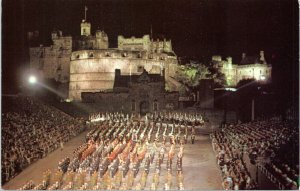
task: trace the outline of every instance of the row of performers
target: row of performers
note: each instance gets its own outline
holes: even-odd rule
[[[148,113],[145,117],[145,121],[146,123],[150,121],[160,122],[169,123],[181,124],[194,125],[202,125],[204,124],[204,120],[201,114],[196,113],[196,114],[185,113],[177,112],[164,112],[166,113],[160,112],[156,112],[154,113]],[[124,122],[129,120],[133,120],[140,116],[135,115],[137,114],[126,114],[117,112],[113,113],[105,112],[107,113],[102,113],[98,113],[90,114],[89,117],[89,121],[91,122],[106,121],[114,120],[112,121]]]

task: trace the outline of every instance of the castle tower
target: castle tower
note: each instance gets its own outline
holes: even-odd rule
[[[232,67],[232,57],[228,57],[226,58],[227,60],[227,67],[231,69]]]
[[[85,21],[86,20],[82,20],[81,27],[81,35],[84,36],[89,36],[91,33],[91,24],[90,23]]]
[[[83,36],[87,36],[91,35],[91,25],[90,23],[86,21],[86,15],[87,10],[88,10],[86,6],[85,7],[85,18],[83,21],[82,19],[81,26],[81,35]]]
[[[259,60],[264,63],[267,62],[265,60],[264,51],[260,51],[260,59]]]
[[[58,37],[57,32],[55,29],[54,32],[53,30],[51,34],[52,40],[57,38]]]
[[[246,53],[242,53],[242,60],[246,58]]]
[[[107,34],[103,31],[99,30],[97,30],[95,34],[96,38],[96,48],[99,49],[107,49],[109,45],[108,44],[108,38]]]
[[[172,48],[172,41],[170,39],[167,44],[168,44],[168,52],[172,52],[173,51]]]

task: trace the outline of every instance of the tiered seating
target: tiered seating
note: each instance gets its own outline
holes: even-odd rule
[[[213,136],[213,148],[221,149],[223,153],[225,148],[234,149],[241,153],[243,152],[248,153],[251,161],[256,161],[259,168],[275,185],[276,183],[278,189],[297,189],[297,182],[299,175],[299,162],[298,164],[299,156],[299,150],[298,152],[299,144],[298,137],[299,133],[296,125],[288,121],[282,121],[277,118],[273,118],[268,120],[258,121],[236,125],[230,125],[226,127],[220,132],[215,132]],[[223,146],[218,145],[218,140],[229,144]]]
[[[5,98],[5,102],[10,107],[4,107],[2,115],[2,163],[2,179],[3,183],[8,181],[29,165],[37,160],[46,156],[55,149],[59,147],[60,143],[66,142],[73,137],[77,135],[84,130],[85,127],[83,121],[77,120],[53,107],[47,105],[37,100],[30,97],[12,97],[10,98]]]

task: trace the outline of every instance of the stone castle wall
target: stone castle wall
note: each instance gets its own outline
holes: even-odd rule
[[[115,93],[111,92],[103,93],[87,93],[87,92],[82,94],[83,100],[84,100],[84,104],[88,105],[90,109],[94,112],[99,112],[110,111],[110,112],[123,110],[124,111],[131,111],[131,101],[129,97],[130,97],[128,93]]]
[[[89,35],[91,36],[81,36],[80,38],[76,38],[73,42],[73,51],[78,50],[85,50],[104,49],[108,49],[109,45],[108,37],[106,33],[103,31],[97,30],[95,34],[95,36]]]
[[[159,40],[153,41],[153,39],[151,39],[149,35],[145,35],[141,38],[132,37],[130,38],[125,38],[121,35],[119,35],[118,38],[118,49],[123,50],[142,50],[150,52],[150,51],[155,52],[161,53],[162,52],[173,52],[172,47],[171,41],[172,40],[168,41],[165,39],[162,41]]]
[[[149,35],[145,35],[141,38],[137,38],[133,37],[129,38],[125,38],[121,35],[119,35],[118,38],[118,49],[125,50],[143,50],[150,51],[150,37]]]
[[[76,51],[71,54],[70,71],[69,98],[75,100],[81,100],[81,92],[95,92],[111,90],[113,89],[114,82],[115,76],[115,69],[120,69],[123,75],[137,74],[141,74],[144,69],[151,74],[162,74],[162,69],[165,68],[165,72],[166,76],[171,77],[175,76],[176,69],[177,65],[177,58],[170,58],[164,54],[155,54],[149,59],[145,53],[141,56],[139,52],[131,52],[125,56],[124,54],[125,52],[117,50],[112,49],[110,50],[90,50]]]
[[[50,79],[54,79],[56,80],[64,83],[69,81],[69,66],[70,62],[71,50],[69,50],[62,48],[58,48],[53,46],[51,47],[40,47],[30,48],[30,65],[32,70],[37,70],[42,71],[43,75],[43,78]]]
[[[40,47],[33,47],[29,49],[30,59],[30,66],[32,70],[37,70],[43,74],[43,78],[50,79],[54,79],[63,83],[69,82],[69,68],[70,58],[72,51],[72,36],[62,36],[62,31],[52,31],[52,37],[53,45],[48,47],[43,47],[45,46],[40,45]]]
[[[238,82],[243,79],[246,79],[253,78],[256,80],[262,80],[262,76],[264,79],[264,81],[270,81],[271,79],[271,72],[272,68],[270,65],[264,64],[253,64],[251,65],[241,65],[237,67],[237,82]]]
[[[137,86],[137,88],[130,93],[101,92],[94,92],[96,93],[86,92],[82,93],[82,96],[84,104],[88,105],[90,109],[94,112],[98,112],[109,111],[113,112],[122,110],[122,111],[130,113],[140,113],[140,104],[145,101],[149,101],[149,112],[154,112],[154,103],[158,104],[157,105],[157,109],[161,111],[166,110],[173,110],[178,109],[178,93],[169,93],[149,94],[149,97],[145,97],[141,96]]]

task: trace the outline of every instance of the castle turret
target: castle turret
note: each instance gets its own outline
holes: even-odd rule
[[[54,32],[53,30],[51,34],[52,40],[57,38],[58,37],[57,32],[55,29]]]
[[[246,53],[242,53],[242,60],[246,58]]]
[[[58,35],[59,37],[63,37],[63,34],[61,30],[58,30]]]
[[[212,61],[221,62],[222,61],[222,57],[219,55],[213,55],[212,57]]]
[[[96,44],[95,48],[98,49],[107,49],[108,47],[108,38],[107,34],[103,31],[99,30],[97,30],[95,34],[96,38]]]
[[[97,30],[95,33],[96,38],[102,38],[102,31],[101,30]]]
[[[90,23],[85,21],[86,20],[82,20],[81,27],[81,35],[83,36],[87,36],[91,35],[91,24]]]
[[[260,51],[260,59],[259,57],[260,62],[266,63],[266,61],[264,55],[264,51]]]
[[[228,57],[226,58],[227,62],[227,66],[230,70],[232,67],[232,57]]]
[[[166,46],[167,46],[165,51],[168,52],[173,52],[172,47],[172,43],[170,39],[166,44]]]

